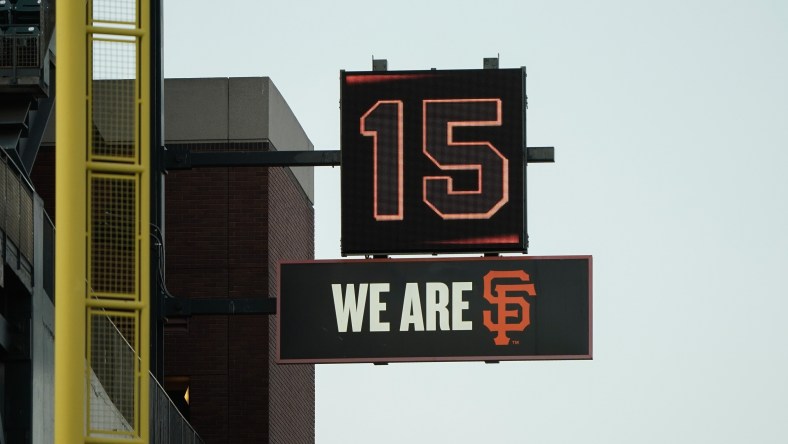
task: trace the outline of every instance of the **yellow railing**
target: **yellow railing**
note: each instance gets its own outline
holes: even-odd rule
[[[57,223],[56,248],[56,290],[55,435],[57,443],[98,442],[149,442],[150,381],[149,377],[150,237],[149,227],[150,139],[150,64],[150,13],[148,0],[89,0],[83,9],[68,1],[59,0],[57,6],[58,68],[56,188]]]

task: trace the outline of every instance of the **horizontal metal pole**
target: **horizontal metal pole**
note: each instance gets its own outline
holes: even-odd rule
[[[144,172],[144,168],[138,164],[124,163],[118,163],[95,161],[88,161],[86,166],[88,170],[94,173],[108,173],[131,174],[136,174]]]
[[[199,167],[236,167],[243,166],[274,167],[316,166],[340,166],[340,151],[258,151],[214,152],[194,152],[182,149],[167,150],[165,161],[166,169],[187,169]]]
[[[143,440],[136,438],[127,438],[119,434],[119,437],[103,437],[85,436],[85,443],[88,444],[142,444],[145,442]],[[99,430],[93,430],[92,432],[100,434],[103,431]]]
[[[269,315],[276,314],[276,299],[272,298],[192,298],[164,298],[164,307],[165,317],[186,317],[194,315],[223,315],[246,314],[260,314]]]
[[[113,299],[103,298],[99,299],[93,298],[87,298],[85,301],[87,306],[93,308],[101,308],[111,310],[125,310],[132,311],[144,309],[144,304],[137,300],[131,300]]]
[[[555,160],[554,155],[554,147],[527,147],[527,163],[554,163]]]
[[[177,148],[166,151],[165,164],[167,170],[188,169],[202,167],[241,167],[245,166],[270,167],[328,166],[341,166],[341,151],[337,150],[303,151],[250,151],[194,152],[188,149]],[[554,163],[554,147],[527,147],[527,163]]]
[[[113,35],[118,36],[141,37],[145,35],[144,31],[135,27],[133,23],[128,26],[109,27],[111,26],[94,26],[88,25],[87,30],[89,33],[96,34]]]

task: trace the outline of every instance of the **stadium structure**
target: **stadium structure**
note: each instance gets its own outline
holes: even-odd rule
[[[311,142],[271,78],[161,79],[161,1],[88,1],[85,8],[56,8],[55,0],[0,0],[0,252],[4,261],[0,277],[0,444],[65,442],[236,443],[314,443],[314,365],[275,365],[275,304],[277,263],[281,260],[307,260],[314,255],[313,169],[224,162],[227,157],[313,149]]]

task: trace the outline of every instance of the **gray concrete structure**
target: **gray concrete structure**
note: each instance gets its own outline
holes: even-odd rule
[[[250,77],[246,78],[201,78],[165,79],[165,139],[167,144],[250,142],[268,142],[271,149],[279,150],[314,150],[313,145],[288,105],[270,78],[266,77]],[[314,202],[314,189],[313,170],[310,166],[291,169],[311,201]]]

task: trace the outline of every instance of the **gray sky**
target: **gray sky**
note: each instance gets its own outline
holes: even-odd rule
[[[318,444],[432,442],[635,443],[788,443],[788,209],[788,139],[788,1],[432,1],[366,2],[169,0],[165,2],[165,76],[170,77],[271,76],[318,149],[339,149],[339,70],[370,70],[372,56],[389,59],[389,70],[481,68],[483,58],[500,54],[501,66],[528,68],[528,146],[556,146],[556,163],[528,167],[529,230],[532,255],[592,254],[594,258],[594,360],[582,361],[370,365],[321,365],[317,367],[316,435]],[[316,170],[316,257],[339,258],[339,168]]]

